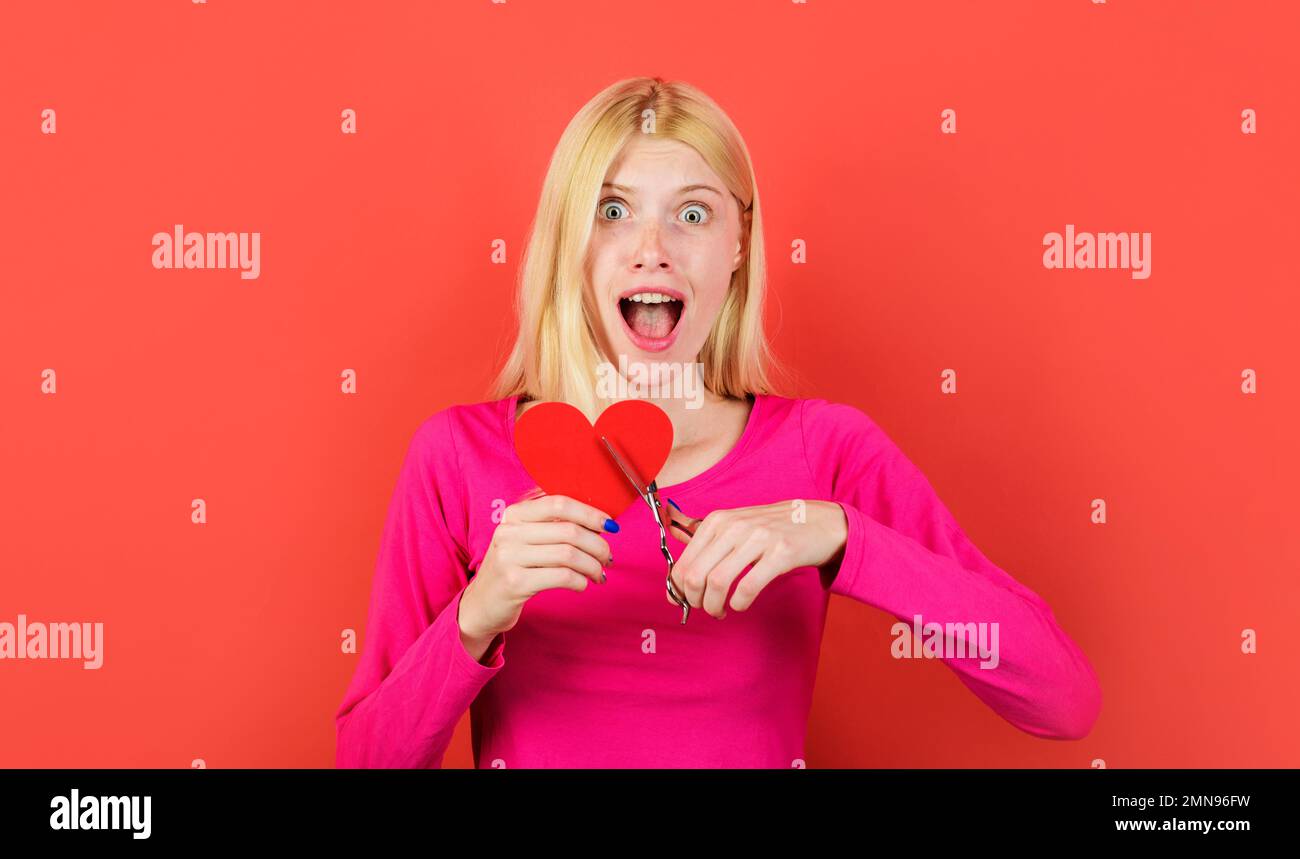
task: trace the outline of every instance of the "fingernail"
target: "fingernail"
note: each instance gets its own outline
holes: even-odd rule
[[[610,518],[607,518],[604,523],[604,530],[611,533],[619,533],[620,527],[617,522]]]
[[[677,504],[672,498],[668,498],[669,503],[680,512],[681,512],[685,515],[681,508]]]
[[[602,576],[601,580],[602,584],[606,583],[607,578],[605,573],[602,569]]]

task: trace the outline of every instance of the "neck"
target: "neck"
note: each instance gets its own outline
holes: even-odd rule
[[[730,398],[725,397],[706,390],[700,403],[685,398],[647,398],[652,402],[661,407],[670,419],[674,430],[672,450],[688,449],[704,441],[712,440],[716,435],[716,428],[718,408],[730,402]]]
[[[668,415],[673,427],[673,452],[690,448],[713,439],[717,434],[719,409],[736,400],[715,393],[701,386],[702,395],[698,397],[629,397],[625,399],[642,399],[656,404]],[[517,415],[521,413],[536,402],[524,394],[520,399]],[[605,399],[607,406],[624,398]]]

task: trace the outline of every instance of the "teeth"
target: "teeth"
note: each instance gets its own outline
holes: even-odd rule
[[[658,293],[638,293],[628,297],[630,300],[642,303],[659,303],[679,300],[667,295]]]

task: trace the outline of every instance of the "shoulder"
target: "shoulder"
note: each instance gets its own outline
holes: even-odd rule
[[[798,399],[802,429],[807,443],[823,445],[852,445],[870,450],[889,445],[890,440],[883,428],[864,411],[854,405],[818,398]]]
[[[800,435],[807,446],[822,449],[852,445],[858,448],[873,448],[887,442],[888,437],[872,418],[856,406],[817,398],[797,398],[764,393],[761,397],[762,423],[769,431],[787,432]]]
[[[844,480],[884,479],[886,474],[893,475],[893,480],[910,477],[914,466],[882,426],[861,408],[850,404],[818,398],[798,400],[804,454],[814,477],[838,488]]]
[[[431,413],[420,422],[412,435],[411,448],[427,456],[438,454],[461,455],[506,433],[509,419],[508,411],[513,398],[470,403],[450,404]]]
[[[878,423],[860,408],[847,404],[809,398],[802,405],[805,427],[805,455],[814,478],[828,488],[834,498],[850,499],[871,517],[891,527],[913,528],[907,517],[920,515],[937,507],[946,515],[927,476]]]

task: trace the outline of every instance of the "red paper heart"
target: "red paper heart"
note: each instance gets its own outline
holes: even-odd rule
[[[618,402],[605,409],[593,427],[581,411],[565,402],[546,402],[530,407],[517,419],[514,429],[514,442],[520,460],[528,473],[547,494],[564,495],[586,503],[617,519],[639,496],[599,439],[605,435],[637,478],[647,483],[656,478],[672,447],[673,427],[666,413],[649,401],[632,399]]]

